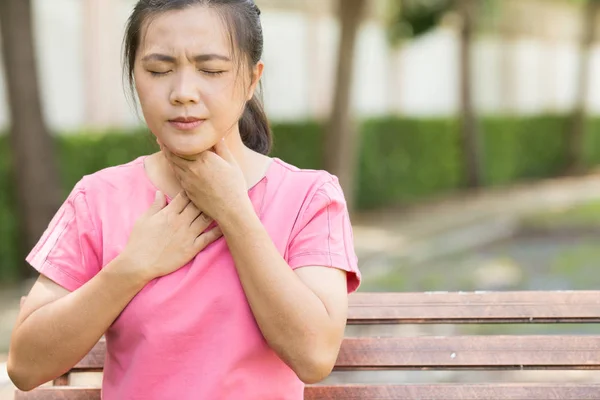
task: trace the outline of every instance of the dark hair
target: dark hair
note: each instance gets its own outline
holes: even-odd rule
[[[137,51],[139,47],[141,31],[144,23],[149,18],[168,11],[178,10],[197,5],[212,7],[220,11],[229,29],[233,53],[240,63],[246,61],[251,68],[261,60],[263,49],[263,36],[260,18],[260,11],[253,0],[139,0],[135,6],[127,24],[124,42],[124,74],[128,78],[131,91],[134,92],[134,67]],[[266,155],[271,151],[272,143],[272,134],[261,99],[256,94],[246,104],[239,122],[240,135],[245,145],[258,152]]]

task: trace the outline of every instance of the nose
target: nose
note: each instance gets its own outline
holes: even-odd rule
[[[199,104],[200,98],[198,84],[195,80],[194,74],[187,71],[180,71],[175,77],[170,95],[170,100],[173,105],[180,105]]]

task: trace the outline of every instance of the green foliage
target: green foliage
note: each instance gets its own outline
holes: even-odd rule
[[[586,166],[590,167],[600,165],[600,119],[594,118],[596,119],[591,119],[586,122],[586,127],[584,141],[584,161]]]
[[[566,143],[568,128],[568,118],[561,116],[537,116],[523,119],[494,117],[482,119],[482,123],[484,150],[484,178],[487,185],[493,185],[506,184],[521,179],[533,179],[557,175],[566,167]]]
[[[158,147],[151,133],[145,129],[135,131],[112,131],[101,133],[84,133],[80,135],[59,136],[58,145],[58,156],[65,197],[71,189],[82,176],[93,173],[103,168],[128,162],[141,155],[156,151]]]
[[[0,281],[14,281],[17,275],[15,264],[18,254],[18,250],[17,221],[16,213],[15,209],[16,201],[14,197],[15,193],[13,182],[10,178],[11,173],[10,169],[11,159],[8,149],[6,136],[0,136]]]
[[[363,126],[361,140],[360,167],[358,171],[358,183],[357,204],[359,208],[373,208],[400,202],[405,203],[446,192],[459,187],[461,181],[458,124],[451,120],[427,120],[390,118],[367,121]]]
[[[389,8],[389,18],[387,26],[387,30],[389,42],[393,45],[397,45],[404,40],[408,40],[415,39],[430,32],[439,26],[444,16],[452,11],[456,11],[459,4],[458,0],[389,0],[388,4]],[[483,31],[488,30],[492,27],[496,26],[498,17],[501,11],[503,0],[471,0],[476,14],[477,28]]]
[[[424,119],[388,117],[364,121],[361,127],[356,203],[360,210],[408,204],[457,191],[463,187],[464,177],[461,155],[460,128],[457,121],[452,119]],[[566,138],[568,131],[568,117],[547,115],[532,117],[481,117],[485,185],[489,186],[509,184],[518,181],[555,176],[565,168]],[[104,134],[57,135],[58,153],[65,196],[81,177],[106,167],[127,162],[141,155],[153,152],[157,147],[150,132],[139,130],[134,132],[126,131],[111,131]],[[273,155],[301,168],[322,169],[324,127],[317,121],[299,123],[273,124],[275,134]],[[8,142],[5,136],[0,138],[0,232],[0,281],[10,280],[16,271],[18,247],[15,192],[10,179]],[[591,119],[588,125],[586,140],[586,164],[590,167],[600,164],[600,119]]]
[[[314,120],[306,123],[284,123],[276,124],[272,127],[274,132],[274,143],[272,155],[281,159],[300,168],[318,169],[322,169],[323,152],[322,154],[323,145],[322,143],[324,131],[324,127]]]
[[[392,44],[396,44],[400,41],[406,39],[410,39],[418,37],[437,27],[441,19],[454,5],[454,0],[403,0],[401,1],[393,1],[390,3],[391,11],[391,19],[389,23],[388,35]]]

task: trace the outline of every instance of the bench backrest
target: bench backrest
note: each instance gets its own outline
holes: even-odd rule
[[[539,292],[420,293],[356,293],[351,296],[348,321],[349,329],[340,351],[335,371],[386,370],[498,370],[600,370],[600,335],[581,334],[539,335],[505,334],[501,335],[469,334],[446,334],[442,336],[371,336],[360,329],[368,325],[421,325],[442,324],[446,325],[479,324],[587,324],[600,322],[600,291],[579,291]],[[304,397],[308,400],[341,399],[436,399],[453,400],[542,398],[547,399],[600,399],[600,384],[588,383],[468,383],[369,384],[326,384],[307,386]],[[100,399],[99,389],[69,387],[69,375],[55,380],[54,387],[41,388],[27,393],[17,392],[15,400],[41,400],[60,399],[69,400]],[[101,371],[104,363],[105,343],[101,341],[71,372]],[[486,331],[494,332],[498,327]]]

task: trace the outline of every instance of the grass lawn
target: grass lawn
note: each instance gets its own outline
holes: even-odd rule
[[[560,229],[563,228],[592,228],[596,227],[600,228],[600,200],[596,200],[573,207],[541,212],[524,218],[522,222],[524,228]]]

